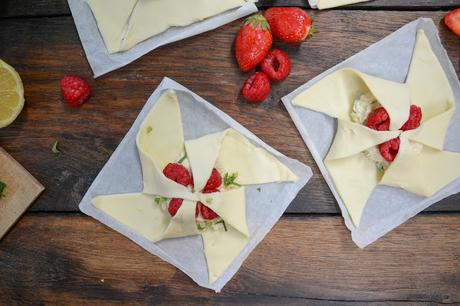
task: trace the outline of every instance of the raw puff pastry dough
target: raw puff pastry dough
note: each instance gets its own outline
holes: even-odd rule
[[[325,9],[342,6],[357,3],[371,1],[369,0],[309,0],[310,5],[319,9]]]
[[[109,53],[113,53],[130,49],[137,44],[174,26],[186,26],[224,12],[241,6],[245,4],[245,0],[143,0],[86,0],[93,13],[99,29]]]
[[[460,153],[442,151],[449,123],[455,109],[455,103],[451,87],[442,67],[432,50],[424,31],[420,30],[417,34],[415,47],[406,83],[402,84],[374,77],[349,68],[342,69],[330,74],[293,99],[293,104],[321,112],[338,119],[338,125],[335,139],[325,159],[325,164],[344,203],[355,225],[359,226],[362,213],[370,194],[378,184],[399,187],[422,196],[429,197],[460,176]],[[386,109],[390,117],[390,131],[376,131],[352,122],[350,115],[354,101],[360,94],[371,92],[379,103]],[[374,163],[363,154],[365,150],[399,136],[401,143],[397,157],[383,174],[379,172]],[[422,121],[419,128],[407,131],[400,131],[399,128],[407,121],[411,103],[422,107]]]
[[[212,169],[216,167],[222,173],[238,173],[237,181],[240,185],[265,183],[297,180],[296,175],[283,164],[265,150],[255,146],[235,130],[229,129],[184,142],[179,102],[174,91],[170,90],[164,93],[141,125],[136,139],[143,172],[144,189],[142,193],[99,196],[92,200],[93,205],[119,222],[153,242],[165,239],[201,234],[208,266],[209,282],[214,282],[227,268],[233,260],[239,254],[249,241],[249,233],[246,220],[245,186],[233,188],[222,188],[221,192],[206,194],[195,192],[163,176],[162,170],[169,162],[175,162],[186,153],[196,190],[202,190],[211,174]],[[215,211],[226,223],[227,231],[216,229],[197,230],[195,208],[197,200]],[[154,199],[159,197],[173,198],[183,198],[184,202],[174,217],[170,217],[168,211],[163,209]]]

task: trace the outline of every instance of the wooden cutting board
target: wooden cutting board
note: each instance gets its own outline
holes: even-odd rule
[[[40,194],[45,188],[26,170],[4,150],[0,146],[0,181],[6,184],[6,187],[3,192],[4,196],[0,198],[0,240],[27,209],[30,205]]]

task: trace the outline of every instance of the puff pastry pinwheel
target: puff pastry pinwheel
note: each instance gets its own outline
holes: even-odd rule
[[[443,69],[433,51],[423,30],[418,30],[415,46],[408,74],[404,84],[383,79],[346,68],[335,71],[295,97],[292,104],[326,114],[337,119],[337,131],[333,142],[325,159],[326,166],[355,226],[359,226],[364,207],[374,188],[380,184],[401,188],[424,197],[429,197],[460,176],[460,153],[443,151],[444,143],[450,121],[455,109],[455,103],[451,87]]]
[[[171,27],[186,26],[224,12],[241,6],[245,4],[246,0],[196,0],[192,1],[188,0],[86,0],[96,20],[99,29],[109,53],[113,53],[128,50],[137,44],[151,37],[161,33]]]
[[[245,185],[289,181],[296,181],[297,177],[293,172],[264,149],[255,146],[234,129],[228,129],[195,139],[184,141],[179,101],[174,91],[170,90],[164,92],[141,125],[136,140],[142,169],[144,188],[142,193],[138,193],[98,196],[92,199],[92,204],[122,224],[153,242],[167,239],[201,234],[208,267],[209,283],[213,283],[226,269],[249,241],[249,232],[246,220]]]

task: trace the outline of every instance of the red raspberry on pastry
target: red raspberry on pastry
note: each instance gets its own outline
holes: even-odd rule
[[[400,130],[405,131],[415,129],[419,127],[421,122],[422,117],[422,113],[421,108],[415,105],[411,105],[410,108],[410,113],[409,118],[406,122],[400,129]]]
[[[366,124],[369,128],[380,131],[385,131],[389,130],[390,120],[389,115],[383,107],[379,107],[369,114]],[[398,138],[393,139],[379,145],[379,149],[380,153],[385,160],[389,162],[394,161],[399,150],[400,142],[399,136]],[[415,105],[411,105],[410,110],[409,119],[405,123],[399,130],[405,131],[415,129],[419,127],[421,122],[422,117],[422,113],[421,108]]]
[[[379,149],[380,153],[385,160],[389,162],[393,162],[396,157],[398,153],[400,144],[400,141],[399,137],[390,140],[386,142],[379,145]]]
[[[291,71],[291,62],[287,54],[282,51],[278,49],[273,49],[263,60],[260,65],[261,70],[273,81],[275,82],[283,80],[287,78]]]
[[[379,107],[373,111],[369,114],[366,122],[366,126],[371,129],[373,129],[379,131],[388,131],[389,129],[390,124],[390,120],[389,116],[387,112],[383,107]]]

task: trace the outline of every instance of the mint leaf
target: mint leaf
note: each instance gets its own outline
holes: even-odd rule
[[[0,182],[0,198],[5,196],[4,192],[7,186],[6,183],[5,183],[1,181]]]
[[[56,154],[56,155],[61,153],[60,149],[58,147],[59,144],[57,140],[53,143],[53,145],[51,149],[52,153]]]
[[[232,185],[240,187],[241,185],[236,182],[237,176],[238,178],[238,173],[234,173],[228,174],[230,173],[225,173],[224,178],[224,187],[227,187]]]

